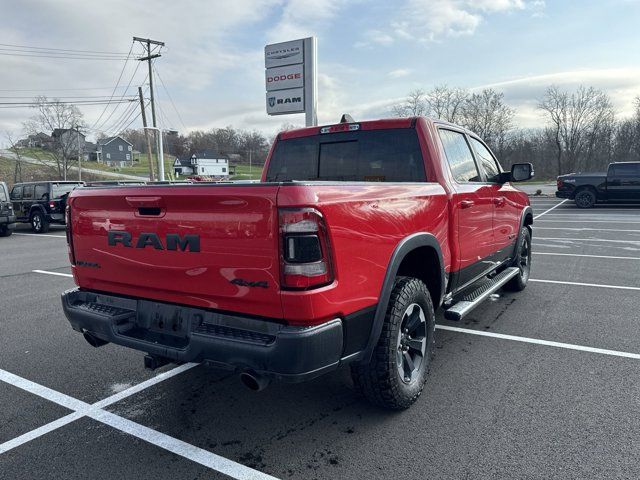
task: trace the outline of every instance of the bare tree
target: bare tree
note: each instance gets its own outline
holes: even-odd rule
[[[438,85],[425,94],[425,100],[427,107],[428,114],[434,117],[453,123],[460,123],[462,119],[464,106],[469,96],[468,91],[464,89],[448,87],[447,85]]]
[[[36,114],[23,124],[26,133],[35,135],[41,132],[51,134],[58,129],[69,130],[84,126],[83,116],[79,109],[74,105],[62,102],[58,99],[49,100],[47,97],[41,96],[34,99]],[[69,160],[78,156],[77,136],[68,134],[54,138],[47,156],[34,155],[45,166],[52,168],[59,178],[66,178],[68,172],[71,167]]]
[[[421,89],[415,89],[409,93],[407,97],[403,102],[392,107],[392,112],[394,116],[401,117],[409,117],[427,115],[428,107],[425,95],[425,91]]]
[[[22,182],[22,164],[23,160],[21,152],[21,149],[20,149],[13,133],[7,130],[4,135],[9,144],[9,149],[14,155],[15,164],[14,167],[13,183]]]
[[[474,93],[467,97],[462,105],[462,111],[458,122],[484,139],[496,152],[501,157],[504,150],[507,137],[507,132],[512,128],[515,111],[504,103],[504,94],[491,89],[485,89],[478,93]]]
[[[611,140],[613,132],[614,112],[612,104],[608,96],[603,92],[592,87],[581,86],[574,92],[570,94],[562,91],[556,86],[551,86],[547,90],[539,108],[544,111],[555,134],[559,175],[563,173],[562,157],[566,158],[565,168],[578,170],[584,167],[590,168],[597,163],[594,159],[595,154],[603,155],[602,149],[606,148],[605,156],[609,159],[611,155]]]

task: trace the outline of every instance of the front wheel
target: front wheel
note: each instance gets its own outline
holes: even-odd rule
[[[369,363],[364,365],[353,365],[351,371],[353,380],[357,390],[371,402],[381,407],[393,410],[400,410],[408,408],[417,400],[423,390],[433,354],[435,323],[435,315],[429,291],[423,281],[410,277],[398,277],[391,294],[381,334]]]
[[[44,216],[40,211],[37,211],[32,214],[31,219],[31,224],[32,230],[36,233],[45,233],[49,231],[49,223]]]
[[[594,192],[590,190],[581,190],[576,194],[575,199],[575,203],[578,208],[590,208],[594,206],[596,202],[596,196]]]
[[[6,226],[1,226],[0,229],[0,237],[7,237],[12,235],[13,231],[14,230],[10,229]]]
[[[526,286],[530,275],[531,263],[531,233],[528,227],[523,227],[522,231],[520,235],[520,240],[516,256],[514,260],[514,266],[519,268],[519,273],[505,284],[503,288],[509,291],[522,291]]]

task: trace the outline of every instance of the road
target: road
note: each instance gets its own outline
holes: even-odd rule
[[[148,177],[143,177],[112,172],[82,167],[82,172],[98,175],[111,178],[126,180],[134,180],[141,181],[148,180]],[[48,162],[25,156],[21,156],[20,160],[27,163],[42,165],[43,164],[53,165],[53,162]],[[3,156],[7,158],[17,159],[17,155],[9,150],[0,150],[0,156]],[[78,167],[72,166],[69,170],[78,171]]]
[[[12,237],[2,239],[0,355],[0,479],[176,479],[348,479],[631,479],[640,478],[640,411],[638,379],[640,372],[640,276],[640,207],[607,206],[580,211],[571,203],[549,198],[532,199],[535,216],[532,279],[523,293],[501,293],[459,323],[446,321],[439,314],[435,357],[423,395],[410,410],[394,414],[373,407],[355,393],[346,368],[298,386],[276,383],[260,393],[250,392],[241,385],[236,375],[201,366],[168,366],[154,373],[144,370],[142,353],[111,345],[93,349],[66,322],[60,304],[60,292],[72,287],[63,227],[53,227],[48,236],[31,234],[24,226]]]

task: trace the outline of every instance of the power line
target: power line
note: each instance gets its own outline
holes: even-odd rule
[[[29,108],[36,107],[42,105],[48,106],[51,105],[65,105],[82,106],[101,105],[105,105],[109,102],[101,101],[87,101],[85,102],[67,102],[45,103],[38,103],[16,102],[0,102],[0,108],[6,109],[7,108]],[[135,100],[126,99],[120,103],[128,103],[135,102]],[[113,101],[110,103],[113,104]]]
[[[98,60],[117,61],[122,60],[127,58],[125,57],[112,57],[90,56],[74,56],[58,55],[38,54],[18,53],[0,52],[0,55],[5,56],[23,57],[40,58],[72,59],[73,60]]]
[[[133,50],[134,44],[132,41],[130,49],[119,76],[110,98],[114,98],[113,97],[123,75],[127,64]],[[96,121],[91,127],[92,130],[103,117],[109,105],[107,104]],[[125,91],[126,93],[126,88]]]
[[[105,54],[114,55],[120,55],[125,56],[125,53],[109,52],[103,51],[83,50],[67,49],[63,49],[47,47],[28,46],[22,45],[8,44],[4,44],[0,43],[0,46],[7,47],[24,48],[28,49],[41,50],[49,50],[65,52],[93,53]]]
[[[123,99],[124,98],[134,79],[139,68],[140,64],[139,62],[136,66],[132,75],[130,78],[126,88],[125,89],[122,93],[121,99]],[[98,128],[100,128],[104,126],[114,114],[116,109],[114,109],[106,119],[102,122]]]
[[[77,95],[79,96],[57,96],[49,101],[54,102],[59,99],[101,99],[108,100],[109,96],[105,95],[83,96]],[[33,99],[35,96],[0,96],[0,99],[25,99],[23,98]],[[136,96],[130,94],[128,97],[132,98]],[[40,103],[35,101],[32,103]]]
[[[167,88],[154,63],[153,67],[155,72],[159,79],[164,90],[168,97],[173,108],[177,115],[180,122],[185,130],[187,129],[187,128],[181,116],[174,103],[170,94],[169,93]]]
[[[68,91],[79,91],[102,90],[109,90],[113,89],[112,85],[107,87],[98,87],[76,88],[70,88],[48,89],[0,89],[0,92],[39,92]],[[125,88],[125,86],[121,86],[117,88]]]

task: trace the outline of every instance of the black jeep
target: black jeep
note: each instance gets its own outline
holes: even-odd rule
[[[18,183],[13,186],[10,197],[18,222],[30,223],[33,231],[37,233],[46,233],[51,223],[64,225],[65,221],[65,214],[66,200],[70,192],[76,188],[83,186],[84,182],[54,181]]]
[[[0,237],[5,237],[11,235],[15,227],[16,217],[15,217],[12,204],[9,199],[9,195],[6,183],[0,181]]]

